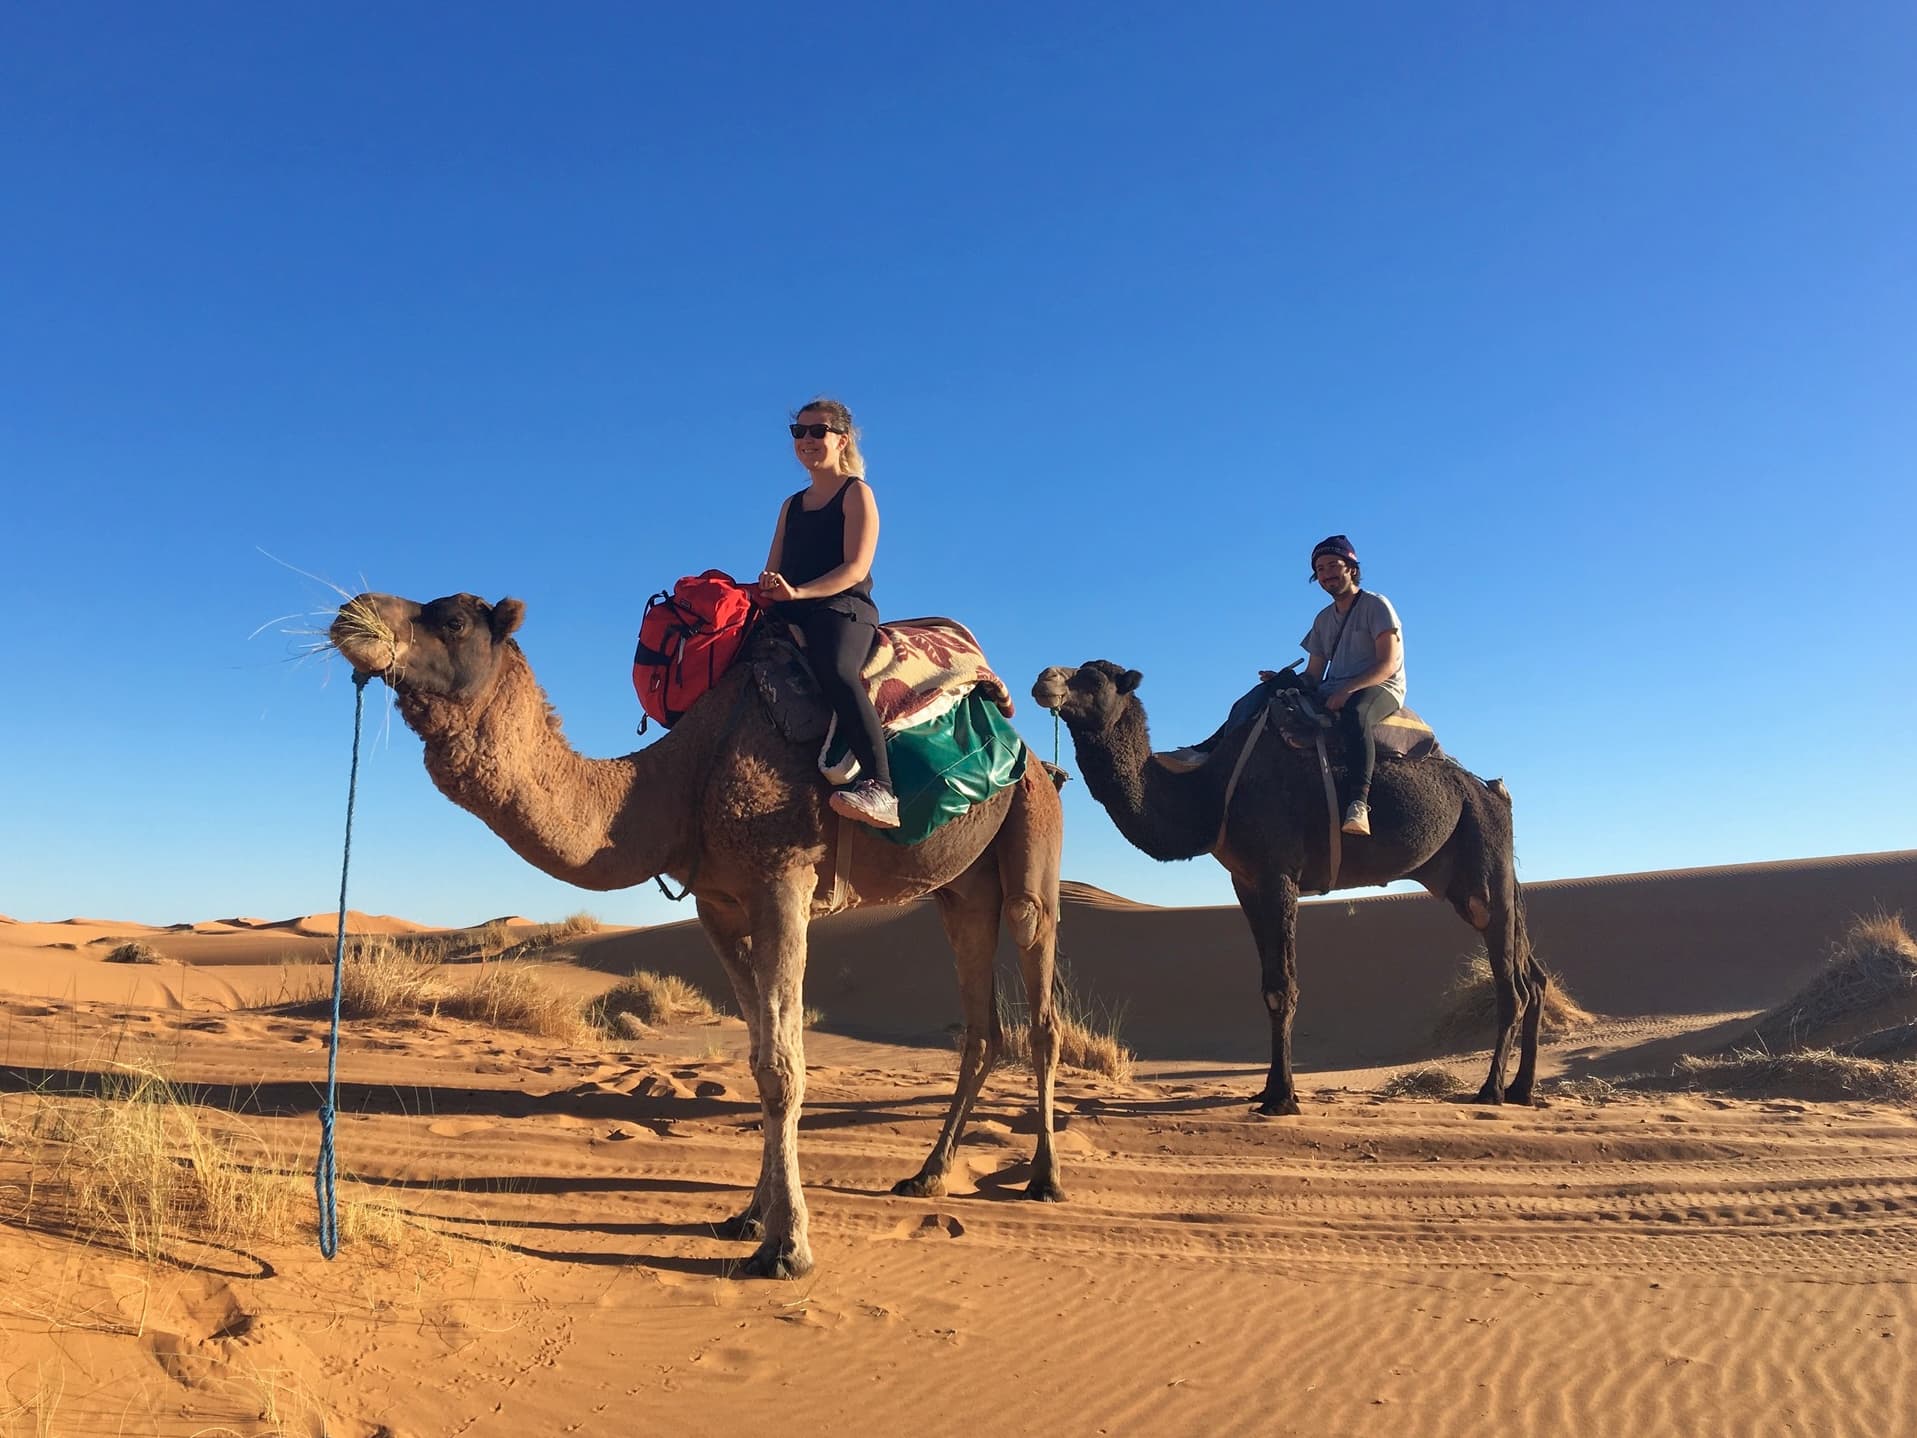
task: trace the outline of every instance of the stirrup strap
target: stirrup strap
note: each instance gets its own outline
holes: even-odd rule
[[[1268,703],[1260,709],[1235,762],[1226,786],[1219,828],[1211,851],[1215,857],[1224,844],[1232,800],[1246,764],[1265,728],[1270,707]]]
[[[1315,737],[1316,749],[1329,817],[1329,865],[1326,886],[1318,893],[1330,893],[1336,886],[1341,863],[1342,845],[1342,824],[1337,802],[1336,788],[1330,770],[1323,731]]]

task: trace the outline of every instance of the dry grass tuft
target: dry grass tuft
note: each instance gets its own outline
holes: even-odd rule
[[[151,946],[140,940],[130,940],[120,944],[105,955],[104,962],[134,964],[160,964],[165,962],[163,955]]]
[[[397,655],[397,637],[371,604],[359,596],[354,596],[340,611],[333,625],[343,637],[360,641],[376,654],[378,646],[384,646],[389,659]],[[389,679],[402,677],[396,669],[388,666],[387,675]]]
[[[349,1019],[399,1019],[433,1012],[451,989],[438,958],[415,944],[400,942],[389,936],[348,938],[342,966],[342,1014]]]
[[[1835,1037],[1830,1031],[1908,1023],[1917,1015],[1917,946],[1899,914],[1879,913],[1854,919],[1844,936],[1833,946],[1828,963],[1801,992],[1757,1019],[1752,1034],[1764,1048],[1785,1053]]]
[[[406,936],[371,936],[348,939],[342,970],[341,1016],[350,1020],[399,1021],[442,1014],[537,1036],[570,1041],[580,1038],[585,1026],[575,1000],[543,983],[536,970],[496,960],[483,960],[475,967],[448,967],[443,960],[445,945]],[[304,1004],[330,1004],[331,973],[302,966],[302,989],[288,984],[289,1001]]]
[[[1625,1089],[1607,1080],[1593,1076],[1563,1078],[1552,1081],[1548,1084],[1548,1092],[1553,1096],[1561,1096],[1592,1104],[1606,1104],[1617,1101],[1625,1096]]]
[[[196,1105],[163,1077],[148,1069],[117,1065],[97,1097],[63,1099],[45,1093],[22,1096],[12,1118],[11,1145],[27,1169],[23,1181],[0,1192],[8,1200],[0,1217],[24,1227],[71,1234],[90,1242],[107,1242],[145,1260],[175,1257],[181,1243],[240,1245],[292,1241],[310,1234],[314,1225],[311,1179],[277,1156],[230,1114]],[[385,1247],[406,1247],[424,1231],[389,1207],[341,1202],[341,1231]]]
[[[495,961],[481,964],[477,978],[448,991],[438,1003],[439,1013],[538,1036],[571,1041],[579,1038],[585,1026],[576,1001],[541,982],[534,970]]]
[[[1433,1032],[1434,1039],[1448,1051],[1489,1047],[1496,1030],[1497,1010],[1496,993],[1488,957],[1481,951],[1465,959],[1441,1001],[1440,1014]],[[1576,1033],[1595,1020],[1567,991],[1561,979],[1546,969],[1549,980],[1540,1027],[1542,1037],[1555,1037]]]
[[[1119,1039],[1120,1015],[1116,1013],[1094,1013],[1075,992],[1062,958],[1054,970],[1053,1002],[1060,1043],[1059,1062],[1062,1066],[1107,1077],[1120,1082],[1132,1081],[1136,1054]],[[1003,1039],[1000,1061],[1028,1069],[1031,1065],[1031,1032],[1023,1006],[1003,987],[999,994],[999,1016]]]
[[[1905,1105],[1917,1104],[1917,1062],[1865,1059],[1823,1048],[1779,1054],[1744,1048],[1728,1055],[1684,1056],[1675,1065],[1674,1074],[1691,1088],[1746,1095],[1826,1100],[1861,1100],[1890,1102]]]
[[[1449,1070],[1437,1065],[1419,1065],[1399,1071],[1390,1076],[1377,1090],[1378,1095],[1387,1098],[1426,1099],[1442,1099],[1459,1091],[1466,1085]]]
[[[679,1023],[709,1023],[718,1020],[718,1013],[708,998],[695,986],[680,977],[640,969],[586,1007],[586,1020],[596,1028],[618,1034],[619,1015],[630,1015],[643,1024],[659,1027]]]

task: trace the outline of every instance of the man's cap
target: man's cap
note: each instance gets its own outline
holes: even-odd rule
[[[1339,534],[1330,536],[1319,542],[1312,551],[1311,560],[1314,572],[1311,577],[1315,579],[1315,563],[1317,558],[1326,554],[1336,555],[1355,567],[1359,562],[1357,553],[1346,535]]]

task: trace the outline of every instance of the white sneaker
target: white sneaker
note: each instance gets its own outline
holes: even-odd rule
[[[844,817],[881,829],[896,829],[900,823],[898,804],[895,794],[875,780],[867,778],[849,788],[835,789],[827,800],[833,811]]]
[[[1369,820],[1369,808],[1366,802],[1354,802],[1346,809],[1341,828],[1344,834],[1356,836],[1368,836],[1371,832]]]

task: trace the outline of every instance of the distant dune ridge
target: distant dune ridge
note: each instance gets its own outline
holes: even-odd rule
[[[1917,850],[1542,882],[1524,888],[1529,925],[1540,956],[1587,1010],[1620,1019],[1758,1011],[1777,1005],[1811,981],[1854,918],[1876,912],[1917,914]],[[1125,1040],[1144,1059],[1201,1058],[1258,1061],[1268,1054],[1269,1031],[1255,1002],[1259,979],[1255,950],[1237,907],[1161,908],[1070,880],[1061,885],[1060,957],[1074,991],[1093,1011],[1118,1014]],[[1427,1055],[1446,992],[1472,951],[1470,936],[1435,899],[1411,893],[1328,898],[1300,905],[1300,1004],[1295,1033],[1297,1060],[1303,1068],[1388,1064]],[[895,1042],[940,1043],[957,1014],[950,960],[932,903],[856,911],[815,924],[805,994],[839,1032]],[[31,982],[22,962],[58,943],[92,945],[137,937],[184,964],[226,969],[328,955],[338,915],[317,913],[284,920],[226,919],[166,928],[96,919],[10,923],[0,941],[16,989]],[[568,939],[563,946],[584,968],[623,978],[639,968],[684,978],[726,1003],[730,987],[694,921],[639,929],[603,929]],[[431,933],[430,927],[403,918],[348,911],[347,930],[354,935]],[[511,915],[475,926],[534,927],[530,920]],[[40,990],[57,990],[63,976],[49,973]]]

